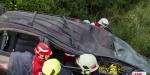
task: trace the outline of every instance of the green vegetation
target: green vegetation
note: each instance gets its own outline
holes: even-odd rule
[[[150,3],[144,2],[141,1],[139,4],[135,5],[134,9],[131,10],[127,12],[123,15],[118,14],[113,17],[110,21],[111,21],[111,25],[115,25],[110,27],[115,33],[117,36],[124,40],[132,46],[135,50],[141,54],[146,56],[150,58],[150,42],[149,44],[150,38],[149,40],[150,36],[150,25],[149,27],[150,22],[150,18],[148,16],[150,15],[149,8],[150,10],[150,5],[147,5]]]
[[[150,24],[150,16],[149,18],[150,12],[150,0],[107,0],[109,1],[103,0],[73,0],[75,1],[69,0],[13,0],[1,0],[0,3],[2,3],[4,7],[5,6],[7,10],[14,10],[15,8],[18,10],[26,10],[42,12],[47,13],[60,15],[64,15],[70,17],[79,18],[83,20],[84,19],[89,19],[92,23],[93,21],[97,21],[101,18],[104,17],[108,18],[110,22],[110,26],[109,27],[114,33],[117,36],[125,41],[130,45],[138,52],[143,55],[150,58]]]

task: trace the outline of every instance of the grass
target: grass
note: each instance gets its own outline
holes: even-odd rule
[[[150,12],[150,4],[149,6],[150,0],[149,1],[149,3],[145,4],[147,2],[141,2],[137,5],[134,7],[136,8],[125,13],[124,14],[124,15],[115,14],[111,19],[110,22],[111,26],[110,24],[110,29],[112,29],[116,36],[117,36],[125,41],[130,45],[139,53],[149,58],[150,58],[150,16],[149,18]],[[116,10],[118,10],[117,8]]]

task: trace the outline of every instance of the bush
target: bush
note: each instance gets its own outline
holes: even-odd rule
[[[111,21],[111,28],[118,37],[119,37],[131,45],[136,51],[145,56],[150,58],[150,50],[149,52],[150,48],[150,45],[149,40],[150,42],[149,36],[150,38],[150,32],[149,34],[150,30],[149,31],[150,27],[150,24],[149,26],[150,22],[150,17],[147,17],[150,15],[149,11],[150,13],[150,5],[145,6],[145,2],[142,2],[138,4],[135,8],[136,9],[127,12],[123,15],[116,14],[110,21]]]

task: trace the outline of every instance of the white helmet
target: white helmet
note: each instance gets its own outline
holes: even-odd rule
[[[83,54],[79,56],[80,57],[76,59],[77,64],[81,67],[82,71],[87,71],[88,69],[91,73],[92,72],[97,70],[99,66],[98,67],[97,61],[95,56],[91,54]]]
[[[93,22],[90,24],[93,26],[95,26],[95,23]]]
[[[102,25],[106,27],[108,27],[109,23],[107,19],[105,18],[101,18],[98,23],[101,25]]]
[[[88,20],[83,20],[84,23],[90,24],[90,21]]]

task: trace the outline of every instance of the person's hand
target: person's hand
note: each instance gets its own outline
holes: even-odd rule
[[[8,64],[0,64],[0,75],[2,75],[2,73],[6,72],[8,68]]]
[[[0,64],[0,73],[2,71],[3,72],[7,70],[8,68],[8,64],[3,63],[5,64]]]

